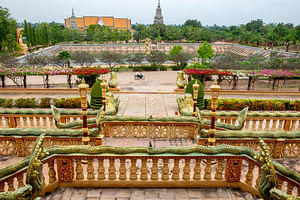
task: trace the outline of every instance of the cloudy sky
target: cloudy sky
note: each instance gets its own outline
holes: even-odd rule
[[[196,19],[201,21],[202,25],[234,25],[243,24],[253,19],[262,19],[266,23],[276,23],[281,22],[288,23],[292,23],[296,25],[300,25],[300,0],[180,0],[161,0],[161,5],[165,23],[168,24],[183,24],[188,19]],[[63,23],[63,19],[71,15],[72,6],[74,8],[76,16],[103,16],[126,17],[131,18],[133,23],[137,23],[152,24],[157,4],[157,0],[0,0],[0,6],[9,8],[12,17],[20,22],[25,19],[30,22],[49,22],[53,21]]]

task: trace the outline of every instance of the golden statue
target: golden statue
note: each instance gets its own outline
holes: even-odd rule
[[[178,73],[177,71],[177,75],[176,84],[178,89],[184,89],[186,82],[184,76],[184,72],[183,71],[179,71]]]
[[[145,42],[146,40],[145,45],[146,43],[146,54],[149,55],[150,55],[151,51],[151,39],[150,38],[146,38]]]
[[[193,63],[194,65],[197,61],[197,58],[195,56],[193,59]]]
[[[108,82],[109,87],[112,88],[117,88],[117,82],[118,84],[117,79],[116,72],[111,72],[111,76],[109,81]]]
[[[20,50],[18,50],[18,54],[19,53],[24,55],[27,54],[28,50],[28,49],[27,45],[23,43],[22,38],[23,33],[24,29],[22,28],[18,28],[17,31],[17,43],[19,44],[20,48]]]

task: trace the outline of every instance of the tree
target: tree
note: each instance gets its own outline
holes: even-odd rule
[[[2,8],[0,5],[0,52],[3,51],[12,51],[16,50],[18,46],[16,40],[16,31],[17,25],[16,21],[8,17],[10,16],[9,12],[7,8]]]
[[[201,63],[205,65],[209,63],[206,62],[207,59],[212,59],[213,55],[213,51],[214,52],[211,46],[211,44],[209,44],[205,41],[198,49],[197,51],[198,55],[198,58],[201,58]]]
[[[132,27],[134,30],[135,31],[133,36],[136,41],[139,42],[142,40],[146,39],[148,36],[147,31],[147,27],[143,24],[135,24],[137,25],[133,25]]]
[[[101,61],[109,65],[110,70],[112,73],[115,64],[121,63],[122,59],[122,56],[120,54],[112,52],[105,51],[101,53],[100,57]]]
[[[128,42],[131,38],[131,32],[130,34],[129,30],[122,30],[118,32],[118,40],[121,41],[126,41],[128,44]]]
[[[196,20],[197,19],[190,19],[186,20],[183,26],[190,26],[194,27],[201,28],[202,26],[201,22]]]
[[[70,62],[71,58],[72,58],[70,53],[67,51],[63,51],[59,52],[58,56],[56,57],[62,61],[63,64],[64,62],[64,67],[67,66],[69,67],[70,66]]]
[[[43,55],[38,56],[30,55],[26,57],[26,63],[31,66],[39,67],[43,67],[49,64],[49,58],[47,56]]]
[[[86,37],[87,40],[90,41],[96,41],[96,34],[99,29],[100,29],[100,25],[98,24],[92,24],[90,25],[89,25],[86,31],[87,36]]]
[[[94,63],[96,62],[94,61],[96,61],[94,56],[86,52],[85,52],[79,51],[81,52],[76,52],[72,53],[71,57],[73,58],[71,59],[82,66],[89,66]]]
[[[181,65],[185,62],[186,62],[193,57],[191,55],[186,53],[181,50],[183,50],[182,46],[178,45],[174,45],[172,49],[169,53],[170,57],[170,59],[176,63],[176,65]]]
[[[165,40],[172,41],[179,40],[183,39],[183,35],[182,31],[180,27],[176,26],[168,25],[170,26],[166,26],[165,33]]]
[[[299,25],[295,27],[295,39],[299,41],[300,41],[300,25]]]
[[[124,57],[124,60],[131,65],[133,65],[140,64],[145,58],[145,54],[143,53],[138,53],[134,54],[129,54]]]
[[[55,43],[63,42],[64,40],[63,29],[64,31],[65,27],[63,25],[55,23],[56,22],[51,22],[49,25],[49,38],[52,44],[57,44]]]
[[[67,29],[65,28],[63,31],[64,41],[71,41],[75,43],[82,42],[84,39],[84,35],[83,37],[84,32],[73,28]]]
[[[53,55],[48,57],[49,61],[49,64],[55,65],[61,67],[65,67],[66,63],[62,60],[57,57],[59,56]]]
[[[159,24],[154,24],[150,25],[147,29],[148,35],[151,39],[151,40],[155,41],[160,35],[163,38],[165,38],[165,34],[166,26],[164,24],[158,23]]]
[[[259,19],[255,20],[251,20],[251,22],[248,22],[245,26],[246,30],[249,31],[258,32],[262,32],[263,30],[263,21],[262,19]]]
[[[151,54],[146,57],[147,61],[153,64],[157,64],[161,65],[163,63],[168,60],[168,55],[165,54],[165,53],[158,51],[152,51]]]
[[[8,68],[15,67],[19,65],[20,65],[12,54],[13,53],[1,52],[0,53],[0,66],[3,67]]]

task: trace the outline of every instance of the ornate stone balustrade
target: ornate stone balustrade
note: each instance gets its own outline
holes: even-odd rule
[[[25,136],[17,136],[13,137],[0,137],[0,155],[5,156],[9,156],[16,155],[21,157],[25,157],[26,156],[31,155],[34,144],[38,136],[27,137]],[[75,145],[82,145],[82,134],[76,137],[65,136],[59,137],[45,137],[44,142],[44,147],[48,147],[56,145],[66,146]],[[92,146],[99,146],[103,144],[103,138],[101,134],[100,136],[96,137],[90,137],[90,142],[88,143]]]
[[[50,109],[0,109],[0,128],[40,128],[55,129],[55,122],[52,114]],[[61,114],[61,121],[62,123],[66,123],[78,120],[80,120],[82,116],[82,112],[79,110],[62,110],[64,109],[60,110]],[[97,111],[89,111],[88,114],[88,118],[96,117]]]
[[[282,131],[280,130],[289,131],[293,131],[300,130],[300,112],[248,112],[245,124],[243,130],[264,131],[275,131],[273,130]],[[50,110],[46,109],[18,109],[14,110],[8,109],[0,109],[0,128],[14,128],[18,127],[27,128],[42,128],[55,129],[55,125],[53,117]],[[227,112],[223,111],[221,112],[217,112],[217,121],[226,123],[231,124],[238,124],[237,120],[238,112]],[[77,110],[61,110],[61,122],[66,123],[82,119],[81,118],[81,111]],[[131,119],[130,117],[124,116],[116,116],[112,118],[107,118],[107,115],[102,121],[125,121],[125,119]],[[97,111],[88,111],[88,117],[91,118],[96,116]],[[211,112],[203,112],[204,118],[209,118]],[[193,122],[196,120],[191,120],[189,121]],[[181,119],[181,116],[176,118]],[[206,125],[205,128],[209,128]],[[148,119],[145,121],[149,121]]]
[[[224,145],[211,148],[200,146],[192,146],[181,148],[157,148],[159,149],[140,147],[116,147],[102,146],[98,147],[78,146],[60,147],[62,146],[51,147],[45,150],[50,154],[42,161],[42,172],[44,184],[41,195],[53,191],[58,187],[158,187],[236,187],[249,192],[253,195],[258,196],[259,194],[258,189],[261,175],[260,171],[261,163],[257,159],[253,150],[245,147],[236,147]],[[0,170],[0,191],[11,191],[24,186],[24,178],[29,160],[28,158],[14,165],[4,169]],[[277,187],[285,192],[295,196],[299,195],[300,189],[300,175],[293,171],[273,161],[272,160],[279,183]],[[87,164],[82,164],[83,160],[87,161]]]
[[[280,130],[289,131],[293,131],[300,130],[300,113],[298,112],[248,112],[248,113],[245,124],[243,130],[266,131],[275,131],[273,130],[282,131]],[[220,122],[231,124],[238,124],[237,117],[239,113],[234,111],[229,112],[223,111],[219,112],[217,112],[217,121]],[[211,112],[202,112],[205,118],[209,118],[211,114]],[[206,128],[208,127],[207,125]]]
[[[115,138],[122,137],[151,138],[187,138],[194,139],[197,134],[197,123],[192,123],[158,122],[103,122],[104,129],[104,133],[105,137],[117,137]]]
[[[300,156],[300,139],[282,139],[278,138],[280,139],[264,139],[265,143],[267,144],[270,155],[274,158],[299,158]],[[254,150],[257,151],[259,150],[259,142],[257,138],[216,138],[216,145],[224,144],[228,145],[237,146],[244,146],[249,147]],[[200,145],[206,145],[207,142],[207,138],[198,138],[196,142]]]

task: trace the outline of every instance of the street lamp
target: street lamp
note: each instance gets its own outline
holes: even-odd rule
[[[209,130],[208,146],[214,146],[216,141],[215,136],[215,132],[216,132],[215,128],[216,114],[217,105],[218,101],[218,97],[220,92],[220,87],[217,82],[217,80],[215,80],[213,85],[210,87],[211,97],[212,97],[211,104],[211,111],[212,109],[211,116],[211,126]]]
[[[106,110],[106,90],[107,84],[105,80],[101,83],[102,98],[103,111],[105,112]]]
[[[198,93],[199,87],[199,85],[196,81],[193,85],[193,96],[194,100],[193,109],[193,116],[196,116],[196,112],[197,102]]]
[[[81,101],[82,113],[83,124],[82,129],[83,134],[82,141],[86,146],[90,140],[89,136],[88,135],[87,118],[87,97],[89,85],[86,84],[84,78],[82,78],[81,84],[79,86],[79,93]]]

